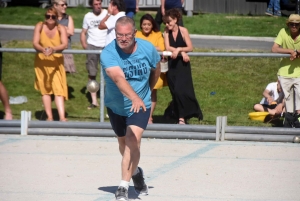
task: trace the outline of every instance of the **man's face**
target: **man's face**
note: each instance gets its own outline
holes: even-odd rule
[[[93,12],[97,15],[101,13],[102,5],[102,1],[100,0],[94,0],[93,3],[92,8],[93,6]]]
[[[299,31],[300,23],[295,23],[289,22],[288,25],[290,29],[291,33],[295,33]]]
[[[125,50],[131,47],[134,43],[135,39],[135,35],[136,31],[132,25],[130,24],[123,25],[121,24],[117,24],[115,31],[116,33],[116,39],[117,43],[120,48]]]

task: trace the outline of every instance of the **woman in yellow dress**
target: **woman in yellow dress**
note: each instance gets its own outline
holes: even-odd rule
[[[67,48],[68,42],[67,37],[67,33],[65,27],[57,23],[58,15],[56,9],[52,7],[47,9],[45,16],[45,21],[37,23],[34,30],[33,41],[33,47],[40,53],[36,53],[34,65],[36,77],[34,85],[36,90],[40,91],[42,95],[42,100],[47,116],[47,121],[53,121],[53,117],[51,103],[51,95],[54,94],[56,106],[59,114],[60,121],[66,121],[65,114],[65,110],[64,101],[68,99],[67,83],[66,79],[66,75],[64,67],[64,61],[62,53],[56,53],[57,51],[61,51]]]
[[[162,34],[158,28],[157,24],[153,18],[150,14],[146,14],[141,17],[140,21],[140,25],[141,31],[137,31],[136,36],[138,38],[140,38],[146,40],[150,42],[156,47],[157,51],[164,51],[165,49],[164,40]],[[157,89],[161,89],[162,87],[167,86],[166,73],[161,73],[159,78],[152,92],[151,97],[152,104],[151,107],[150,117],[148,123],[148,124],[152,124],[153,120],[152,116],[157,102]]]

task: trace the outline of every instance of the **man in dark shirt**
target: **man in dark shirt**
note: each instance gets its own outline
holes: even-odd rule
[[[126,16],[131,17],[129,18],[133,18],[134,16],[139,10],[138,3],[139,5],[139,0],[124,0],[126,7]]]

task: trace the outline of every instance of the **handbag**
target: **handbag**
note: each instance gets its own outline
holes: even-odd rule
[[[164,73],[168,71],[168,59],[166,57],[162,57],[161,62],[160,60],[161,72]]]

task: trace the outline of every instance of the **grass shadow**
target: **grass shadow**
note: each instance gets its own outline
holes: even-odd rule
[[[0,111],[0,119],[4,119],[5,113],[2,111]]]
[[[37,120],[44,121],[48,118],[47,117],[45,110],[40,110],[35,112],[35,117]],[[53,110],[52,108],[53,119],[54,121],[58,121],[60,120],[58,112],[58,110],[54,108]],[[68,118],[68,114],[69,113],[65,112],[65,117]]]
[[[69,100],[72,99],[76,98],[75,97],[72,93],[74,92],[74,88],[68,85],[68,96]]]
[[[169,117],[166,117],[162,115],[154,115],[153,118],[153,123],[157,123],[168,124],[175,124],[176,122],[176,120]]]
[[[87,90],[86,86],[85,86],[81,88],[80,92],[85,95],[86,98],[89,103],[92,103],[92,100],[91,95]],[[97,94],[97,98],[100,98],[100,94],[98,90]]]

